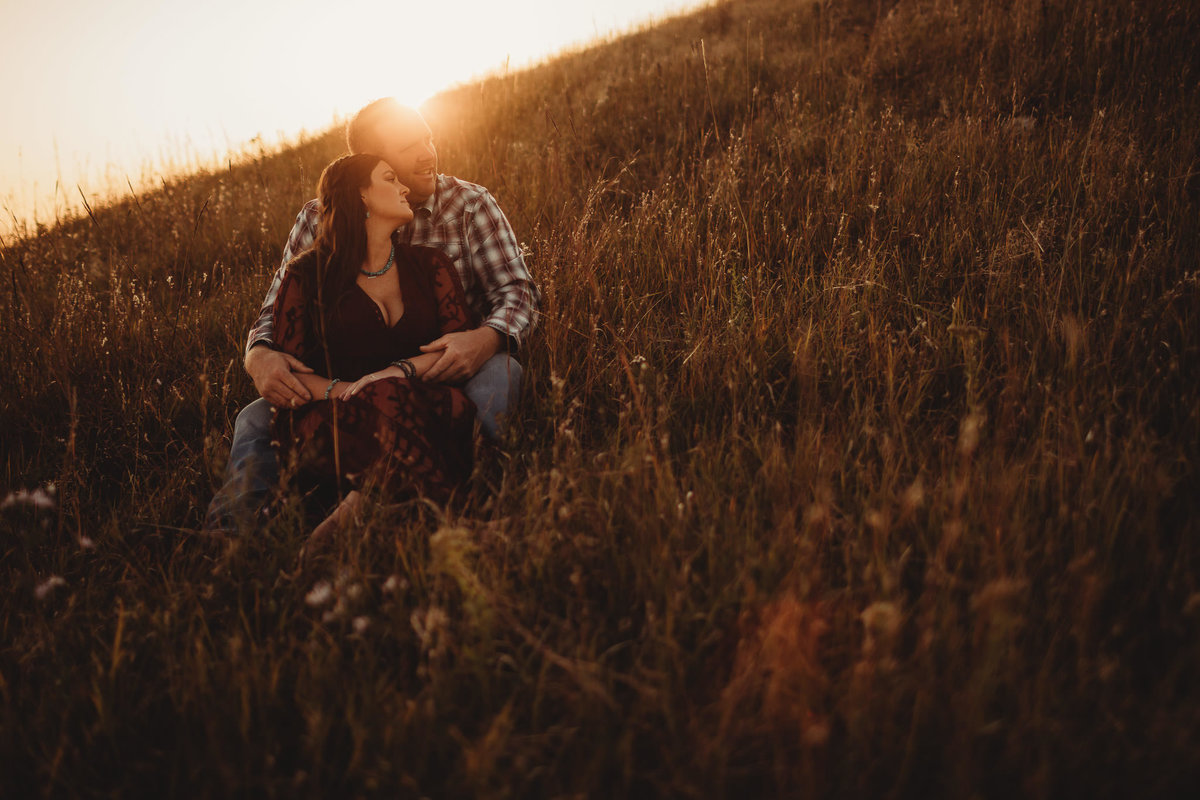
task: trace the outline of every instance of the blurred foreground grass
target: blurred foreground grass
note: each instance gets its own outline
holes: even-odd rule
[[[482,464],[465,507],[381,512],[311,565],[295,569],[304,533],[287,514],[223,548],[194,535],[225,461],[232,418],[254,393],[240,366],[241,345],[296,212],[342,144],[337,132],[96,210],[0,250],[0,489],[55,489],[1,509],[0,794],[268,796],[1175,796],[1200,778],[1200,563],[1196,465],[1200,443],[1200,225],[1200,14],[1191,2],[744,2],[716,6],[529,71],[504,75],[439,97],[428,107],[446,171],[491,187],[510,216],[546,296],[544,321],[526,355],[528,389],[508,452]]]

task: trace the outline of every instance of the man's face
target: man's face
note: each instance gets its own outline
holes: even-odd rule
[[[431,130],[418,113],[407,110],[400,119],[382,123],[377,133],[380,144],[380,156],[393,168],[399,181],[409,188],[409,198],[415,205],[423,202],[435,192],[437,169],[437,154]]]

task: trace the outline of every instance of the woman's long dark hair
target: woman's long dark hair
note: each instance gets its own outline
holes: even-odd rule
[[[302,269],[299,274],[309,300],[307,312],[318,344],[328,359],[326,333],[329,320],[338,303],[354,284],[359,270],[367,256],[366,211],[360,192],[370,185],[373,171],[381,158],[367,153],[341,156],[324,168],[318,184],[318,195],[321,208],[317,232],[312,248],[315,258],[309,261],[310,269]]]

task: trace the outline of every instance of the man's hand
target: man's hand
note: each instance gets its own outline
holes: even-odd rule
[[[309,392],[293,372],[312,373],[313,370],[291,355],[274,350],[266,346],[259,346],[251,349],[245,357],[244,366],[254,383],[256,390],[275,407],[297,406],[309,402],[312,398]]]
[[[421,376],[426,381],[452,383],[460,382],[473,376],[489,358],[499,351],[501,340],[501,333],[490,327],[486,326],[469,331],[449,333],[420,348],[425,353],[440,353],[440,358]]]

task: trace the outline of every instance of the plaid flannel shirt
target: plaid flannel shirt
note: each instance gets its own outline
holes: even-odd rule
[[[509,223],[493,197],[485,188],[450,176],[439,174],[434,194],[414,210],[414,221],[398,230],[396,237],[400,243],[436,247],[448,256],[457,270],[471,309],[482,323],[498,331],[515,346],[519,346],[536,324],[540,292],[528,273],[520,248]],[[260,342],[273,346],[273,307],[288,262],[311,246],[316,234],[320,209],[317,199],[308,202],[299,213],[284,249],[280,265],[269,288],[258,317],[248,336],[246,352]]]

